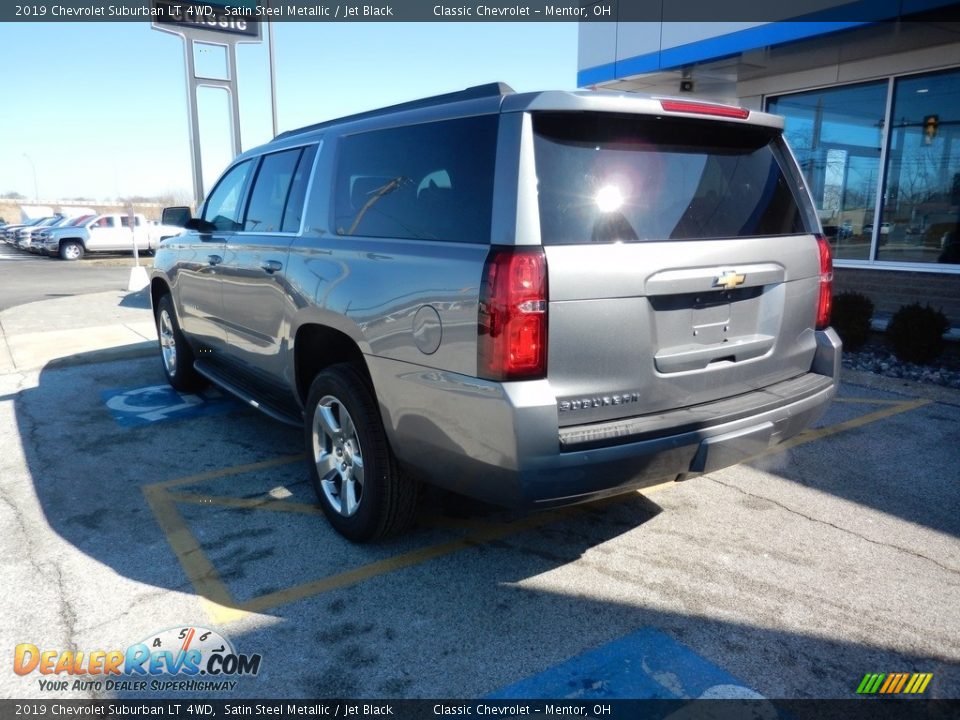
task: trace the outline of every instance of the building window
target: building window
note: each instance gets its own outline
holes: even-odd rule
[[[876,191],[878,185],[888,82],[882,81],[775,97],[768,100],[768,111],[786,116],[785,134],[803,171],[825,232],[831,242],[835,258],[864,261],[871,259],[871,243],[876,207]]]
[[[895,84],[886,170],[886,181],[876,255],[877,260],[898,262],[960,264],[960,127],[960,70],[898,79]]]
[[[780,96],[768,99],[768,111],[786,116],[785,133],[804,172],[825,231],[841,264],[845,260],[857,264],[894,263],[916,267],[935,265],[960,267],[960,69],[881,81]],[[881,204],[878,208],[876,193],[884,145],[886,150]],[[889,132],[885,132],[884,114],[891,86]]]

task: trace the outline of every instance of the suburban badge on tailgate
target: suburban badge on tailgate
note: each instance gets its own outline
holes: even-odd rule
[[[567,399],[558,400],[558,408],[560,412],[565,412],[575,410],[581,410],[633,403],[639,402],[640,396],[638,392],[625,392],[625,393],[595,397],[586,397],[567,400]]]
[[[713,287],[722,287],[726,289],[732,289],[744,283],[746,278],[745,274],[740,274],[733,270],[726,270],[715,278],[713,283]]]

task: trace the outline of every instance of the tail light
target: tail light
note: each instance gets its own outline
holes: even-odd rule
[[[547,271],[545,255],[541,247],[502,247],[491,249],[484,267],[478,318],[478,372],[481,377],[499,381],[542,378],[546,376],[547,346]]]
[[[818,304],[816,318],[816,329],[820,330],[825,329],[829,326],[831,317],[833,272],[832,267],[832,254],[828,240],[823,235],[818,235],[817,240],[819,255],[819,266],[820,270]]]

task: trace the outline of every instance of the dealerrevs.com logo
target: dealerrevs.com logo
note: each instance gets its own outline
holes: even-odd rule
[[[164,630],[124,649],[80,651],[44,649],[30,643],[17,644],[14,654],[14,672],[21,677],[39,673],[38,684],[41,691],[202,691],[233,691],[238,682],[233,678],[258,675],[262,655],[237,653],[230,641],[214,630],[201,627],[184,627]]]

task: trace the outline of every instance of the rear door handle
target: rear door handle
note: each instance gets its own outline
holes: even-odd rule
[[[277,272],[281,270],[283,266],[281,262],[274,260],[267,260],[261,263],[261,267],[266,273],[271,274]]]
[[[212,254],[208,256],[208,262],[211,266],[215,266],[221,263],[223,259],[220,255]]]

